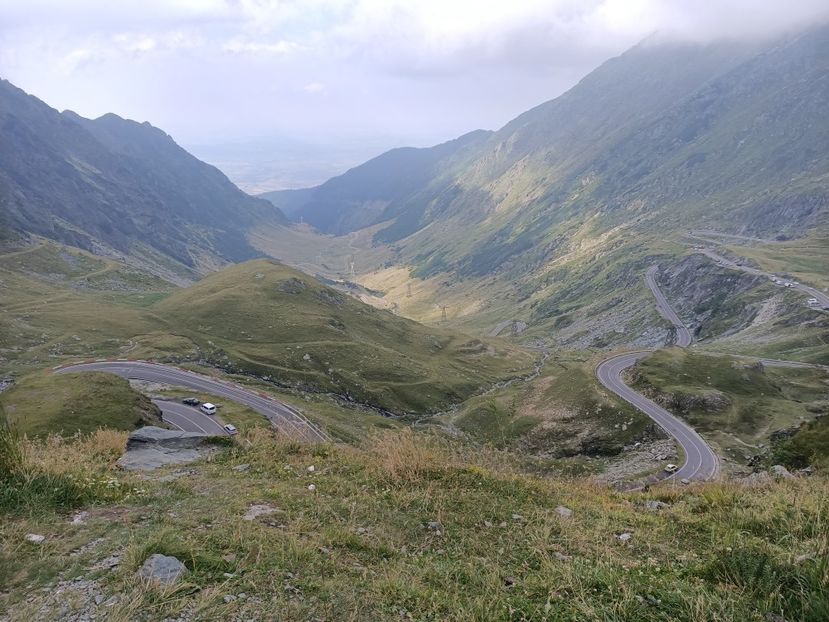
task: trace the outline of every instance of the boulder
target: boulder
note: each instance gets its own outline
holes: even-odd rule
[[[770,467],[770,471],[773,477],[777,479],[793,479],[796,477],[783,466],[778,464]]]
[[[564,506],[559,506],[555,508],[555,512],[559,515],[566,518],[571,517],[573,513],[572,510]]]
[[[152,554],[144,563],[137,573],[140,577],[152,579],[164,585],[169,585],[178,581],[182,574],[186,573],[186,568],[181,561],[174,557],[160,554]]]
[[[165,429],[153,426],[145,426],[129,434],[126,446],[126,451],[117,462],[118,467],[127,470],[153,470],[162,466],[173,464],[184,464],[206,457],[218,449],[209,443],[210,436],[195,433]]]

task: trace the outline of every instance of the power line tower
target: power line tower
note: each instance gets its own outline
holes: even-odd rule
[[[518,332],[518,321],[514,319],[511,322],[511,337],[513,337],[517,336]]]
[[[412,296],[411,287],[411,283],[407,283],[407,292],[406,297],[409,298]]]
[[[355,276],[355,263],[356,262],[352,261],[350,263],[350,277],[353,279]]]
[[[442,313],[442,321],[446,321],[447,317],[447,305],[441,305]]]

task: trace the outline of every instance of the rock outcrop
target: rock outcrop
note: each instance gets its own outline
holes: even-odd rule
[[[216,447],[210,443],[211,437],[202,434],[165,429],[153,426],[145,426],[131,433],[128,438],[126,446],[126,451],[117,462],[119,467],[126,470],[151,470],[170,464],[182,464],[191,462],[205,457],[216,451]]]

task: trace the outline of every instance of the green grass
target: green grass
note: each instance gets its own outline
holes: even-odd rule
[[[253,374],[286,386],[333,393],[380,408],[398,412],[429,412],[462,400],[492,383],[530,371],[534,357],[498,340],[483,341],[438,328],[427,327],[360,303],[348,296],[325,287],[303,274],[266,259],[233,266],[206,278],[186,290],[180,290],[153,307],[152,312],[174,327],[173,332],[189,339],[200,348],[203,357],[227,371]]]
[[[726,356],[710,356],[676,348],[657,351],[637,365],[633,373],[634,387],[659,398],[662,403],[688,421],[699,431],[715,435],[721,446],[730,447],[731,451],[756,453],[756,444],[766,444],[775,431],[810,420],[829,406],[829,395],[825,371],[811,368],[757,367],[744,360]]]
[[[309,277],[266,259],[236,266],[210,276],[189,289],[172,292],[155,278],[49,243],[0,257],[0,371],[22,372],[81,358],[110,357],[208,362],[228,373],[236,372],[266,378],[272,386],[339,395],[343,399],[393,411],[422,413],[447,407],[500,380],[529,372],[535,357],[496,339],[484,342],[440,328],[429,328],[362,304],[352,298],[325,287]],[[292,294],[292,282],[300,289]]]
[[[31,374],[22,378],[0,396],[9,422],[19,433],[31,436],[40,436],[56,433],[66,435],[91,432],[100,428],[108,428],[118,430],[132,430],[143,425],[161,425],[158,409],[145,397],[132,389],[127,381],[110,374],[91,372],[55,375],[47,372]]]
[[[785,435],[773,444],[769,462],[783,464],[791,468],[801,469],[810,466],[815,466],[823,470],[829,469],[829,418],[824,410],[823,417],[800,426],[790,435]]]
[[[116,503],[88,507],[89,515],[84,525],[70,525],[63,513],[44,512],[35,517],[5,514],[0,522],[0,609],[14,612],[11,620],[53,615],[64,605],[75,612],[87,605],[81,597],[50,598],[50,587],[60,576],[93,579],[106,598],[119,593],[119,602],[106,608],[107,620],[175,618],[186,611],[191,619],[370,620],[603,620],[646,622],[729,620],[765,622],[769,612],[804,622],[823,621],[829,609],[829,575],[825,564],[829,482],[823,475],[751,489],[734,484],[709,484],[677,489],[655,487],[649,494],[621,493],[577,479],[543,479],[514,472],[500,464],[498,453],[467,450],[428,435],[396,434],[375,438],[361,448],[304,445],[278,440],[257,432],[175,482],[139,481],[146,492]],[[165,590],[139,580],[134,573],[151,553],[175,554],[189,569],[181,584]],[[269,503],[275,511],[252,522],[240,519],[252,503]],[[112,571],[92,570],[98,561],[117,552],[122,562]],[[40,547],[21,545],[24,534],[35,530],[48,538]],[[642,508],[645,499],[666,501],[669,507],[655,512]],[[559,504],[573,510],[568,519],[554,512]],[[633,534],[629,545],[615,537],[624,531]],[[122,485],[131,487],[138,476],[126,474]],[[246,473],[232,470],[241,462],[251,465]]]
[[[611,456],[619,453],[623,447],[652,434],[653,430],[650,419],[624,402],[605,392],[595,380],[595,366],[600,359],[587,352],[551,355],[538,378],[528,383],[521,383],[466,401],[449,420],[476,441],[499,448],[506,448],[544,457]]]
[[[783,242],[752,246],[729,245],[728,249],[736,254],[751,258],[755,261],[766,271],[778,274],[787,274],[802,282],[824,290],[829,287],[829,238],[815,235],[789,242]]]

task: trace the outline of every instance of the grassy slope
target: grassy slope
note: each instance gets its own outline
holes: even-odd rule
[[[278,383],[343,394],[384,408],[420,412],[443,407],[503,378],[528,372],[534,358],[504,343],[486,344],[440,329],[430,329],[360,304],[351,298],[324,288],[311,278],[268,261],[238,266],[213,276],[191,289],[172,293],[170,286],[107,260],[48,242],[0,255],[0,370],[16,375],[69,360],[105,356],[203,361],[206,356],[225,369],[256,372]],[[348,424],[345,411],[322,398],[320,418],[339,427],[348,439],[360,434]],[[296,295],[278,288],[280,282],[299,278],[304,284]]]
[[[811,419],[829,409],[829,379],[826,372],[819,369],[770,367],[758,369],[744,361],[724,356],[710,356],[673,348],[658,351],[636,366],[634,388],[662,396],[665,404],[686,419],[698,430],[713,437],[733,458],[739,459],[746,452],[750,455],[758,452],[757,444],[767,444],[771,435],[776,431]],[[700,399],[707,395],[715,398],[706,403]],[[722,396],[726,400],[718,404]]]
[[[324,287],[308,276],[269,260],[258,260],[229,268],[169,297],[154,307],[153,312],[169,321],[177,333],[199,345],[209,360],[237,371],[245,371],[273,378],[281,383],[350,395],[359,400],[390,410],[422,412],[449,405],[502,378],[529,372],[533,357],[501,342],[486,343],[437,328],[429,328],[362,304],[345,295]]]
[[[56,375],[40,373],[25,376],[10,389],[0,395],[9,422],[21,433],[34,436],[58,433],[69,435],[79,432],[86,433],[102,428],[121,430],[132,430],[142,425],[161,425],[160,412],[146,397],[130,388],[129,383],[125,380],[109,374],[97,373],[85,373]]]
[[[818,235],[814,235],[794,241],[748,246],[729,245],[728,249],[738,255],[749,257],[758,263],[764,271],[780,274],[788,274],[800,281],[823,290],[829,289],[829,238]]]
[[[44,508],[31,513],[7,512],[0,524],[0,606],[16,621],[54,615],[63,606],[74,612],[97,607],[74,586],[56,596],[48,586],[77,577],[93,582],[105,600],[117,593],[117,603],[97,608],[111,620],[150,620],[187,614],[188,619],[373,620],[603,620],[647,622],[730,620],[764,622],[771,611],[787,620],[823,621],[829,613],[829,577],[825,560],[829,484],[823,476],[748,489],[734,484],[714,484],[622,494],[579,480],[543,480],[514,473],[489,452],[465,453],[429,437],[405,434],[375,439],[364,448],[306,446],[272,440],[259,432],[183,478],[163,483],[118,473],[119,486],[105,488],[83,525],[71,525],[65,515]],[[57,447],[31,446],[29,460],[45,472],[74,473],[88,481],[112,476],[106,457],[93,457],[89,443]],[[134,571],[154,552],[178,556],[189,570],[181,585],[164,590],[137,579]],[[270,503],[276,511],[253,521],[240,520],[250,504]],[[121,563],[112,570],[94,570],[99,561],[116,553]],[[30,531],[48,536],[37,548],[22,541]],[[653,512],[642,507],[646,498],[664,501],[669,507]],[[566,519],[553,510],[562,504],[574,513]],[[626,532],[633,535],[626,545],[615,536]],[[233,471],[233,465],[251,464],[248,472]]]
[[[639,440],[650,431],[651,423],[647,417],[607,393],[595,382],[594,369],[598,359],[587,353],[555,354],[548,361],[539,377],[527,384],[517,385],[466,401],[450,421],[479,442],[499,448],[507,448],[540,456],[557,458],[578,455],[615,455],[626,445]]]

